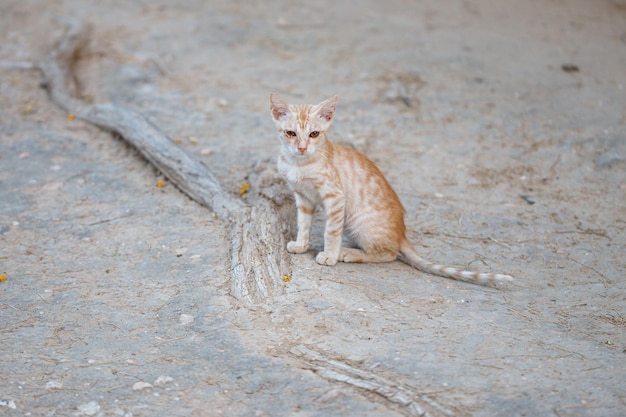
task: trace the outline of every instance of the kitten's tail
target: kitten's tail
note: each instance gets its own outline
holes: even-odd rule
[[[407,239],[404,239],[400,248],[401,260],[406,263],[424,272],[439,276],[445,277],[467,282],[478,284],[496,284],[513,281],[511,276],[502,274],[486,273],[482,273],[462,270],[449,266],[436,264],[421,258]]]

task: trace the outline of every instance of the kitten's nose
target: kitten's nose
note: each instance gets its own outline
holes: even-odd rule
[[[307,148],[305,147],[298,147],[298,151],[302,154],[304,154],[306,152]]]

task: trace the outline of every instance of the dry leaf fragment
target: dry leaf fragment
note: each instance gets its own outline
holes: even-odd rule
[[[249,183],[245,182],[241,187],[239,191],[241,196],[245,196],[249,189]]]

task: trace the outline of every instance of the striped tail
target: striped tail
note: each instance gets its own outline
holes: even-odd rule
[[[424,272],[439,276],[445,277],[476,284],[499,284],[514,281],[511,276],[503,274],[483,273],[462,270],[449,266],[435,264],[420,257],[406,238],[401,245],[400,252],[402,256],[400,260]]]

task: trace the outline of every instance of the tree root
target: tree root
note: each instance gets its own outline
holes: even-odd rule
[[[399,405],[411,416],[430,417],[437,415],[452,416],[456,414],[442,406],[426,395],[414,392],[411,388],[369,372],[353,367],[344,362],[328,358],[304,346],[300,345],[291,349],[289,353],[296,358],[302,361],[314,372],[326,379],[341,382],[377,395],[392,403]]]
[[[252,187],[248,200],[254,203],[253,207],[244,204],[240,199],[224,191],[217,178],[205,165],[191,157],[157,126],[141,114],[129,108],[113,103],[88,104],[76,98],[77,93],[74,81],[73,67],[77,56],[89,41],[89,29],[79,22],[65,19],[66,31],[59,44],[42,60],[31,66],[21,62],[12,66],[6,62],[2,62],[3,66],[24,69],[38,68],[42,74],[44,87],[55,104],[76,118],[117,134],[135,148],[185,194],[198,203],[214,211],[219,218],[229,221],[232,227],[231,240],[231,294],[249,307],[262,302],[282,291],[282,277],[289,274],[289,259],[285,249],[284,234],[286,227],[280,211],[290,207],[293,211],[293,203],[282,195],[279,187],[274,186],[280,181],[266,168],[262,176],[267,184],[268,174],[271,180],[265,190],[262,181],[258,181],[259,188]]]

